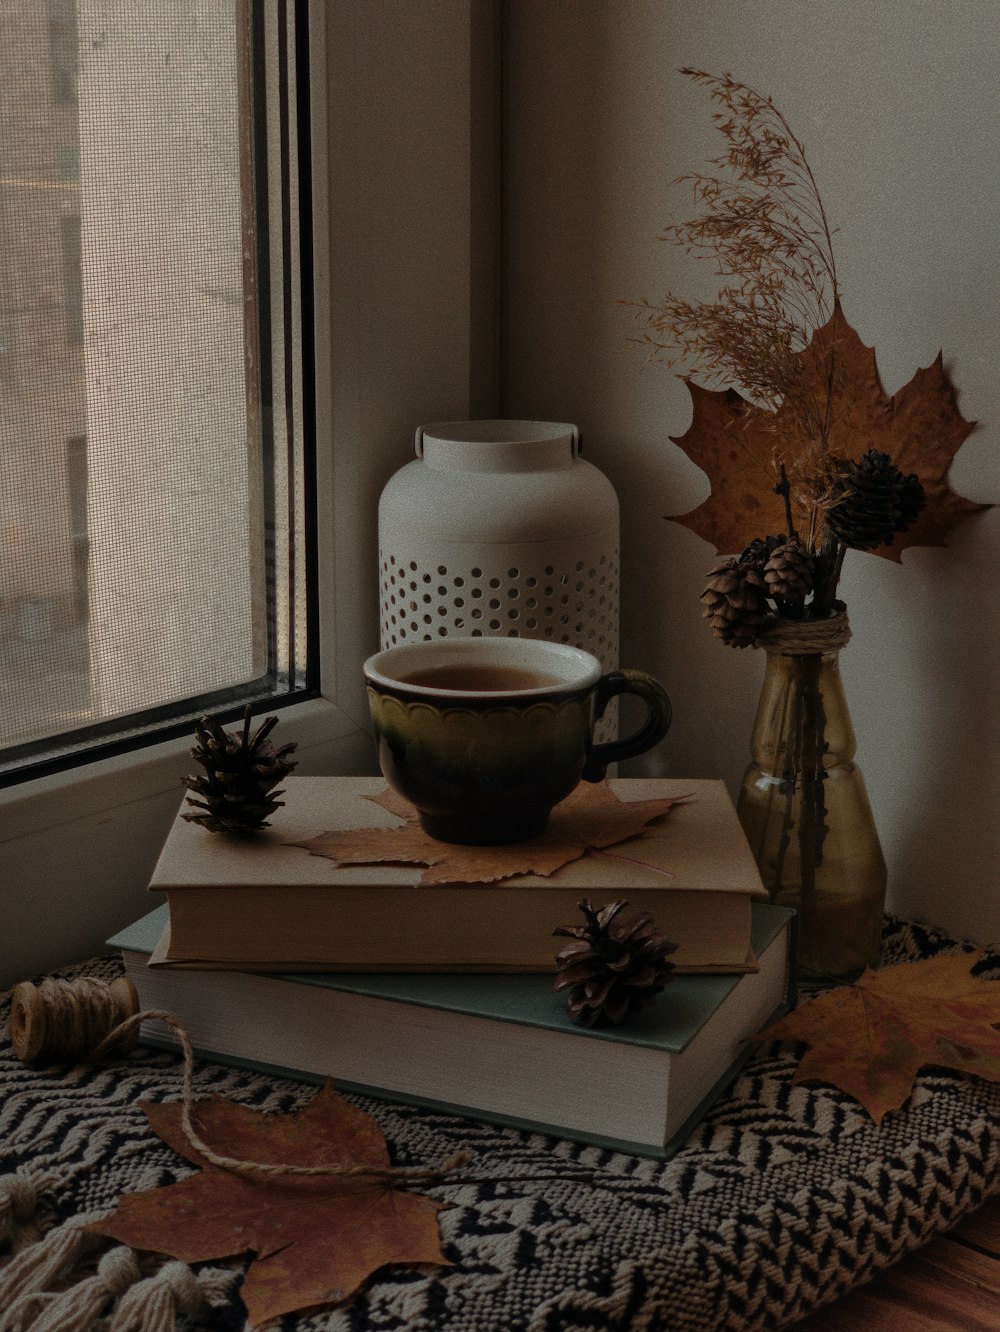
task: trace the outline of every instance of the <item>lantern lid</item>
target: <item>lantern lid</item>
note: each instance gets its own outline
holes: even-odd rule
[[[415,437],[415,453],[428,467],[475,472],[516,472],[537,471],[570,465],[580,452],[580,436],[577,427],[571,424],[524,420],[495,419],[436,423],[419,427]]]

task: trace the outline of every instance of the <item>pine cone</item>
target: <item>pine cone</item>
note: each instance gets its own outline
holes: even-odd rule
[[[866,550],[891,543],[895,534],[905,531],[915,520],[926,502],[923,487],[915,474],[904,476],[888,455],[872,449],[867,451],[858,462],[848,459],[835,460],[836,476],[833,486],[834,505],[826,514],[826,524],[840,542],[853,549]]]
[[[250,737],[251,707],[246,705],[242,733],[227,733],[216,719],[204,716],[196,727],[197,744],[191,754],[206,770],[206,775],[180,779],[186,787],[201,796],[203,800],[185,799],[187,803],[202,813],[182,813],[184,819],[198,823],[210,831],[249,835],[267,826],[267,817],[285,802],[276,799],[284,792],[272,790],[297,765],[285,757],[297,747],[292,742],[276,750],[266,738],[279,720],[271,715]]]
[[[741,563],[736,558],[728,557],[710,571],[705,588],[699,599],[704,603],[703,617],[708,619],[715,635],[731,646],[741,648],[753,645],[767,613],[767,593],[762,575],[754,565]]]
[[[789,539],[784,536],[770,535],[763,538],[755,538],[739,557],[739,564],[748,564],[762,572],[774,550]]]
[[[658,933],[650,914],[644,911],[626,922],[615,919],[628,902],[620,900],[595,910],[586,898],[578,904],[588,923],[579,927],[556,928],[554,935],[572,938],[574,942],[563,948],[556,957],[558,974],[553,986],[557,990],[569,989],[567,1012],[573,1020],[588,1027],[605,1020],[618,1025],[629,1015],[651,1002],[669,980],[674,965],[664,959],[677,947]]]
[[[771,553],[763,570],[763,574],[768,593],[773,599],[801,606],[813,589],[813,559],[811,553],[797,540],[791,539],[778,544]]]

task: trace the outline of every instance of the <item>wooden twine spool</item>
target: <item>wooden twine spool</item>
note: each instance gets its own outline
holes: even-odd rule
[[[81,1062],[90,1056],[114,1029],[139,1011],[139,997],[132,981],[123,977],[108,983],[92,976],[70,981],[47,978],[37,985],[29,981],[19,983],[13,990],[9,1033],[15,1055],[25,1064],[44,1064],[56,1062]],[[101,1055],[120,1056],[132,1051],[138,1040],[138,1026],[134,1023]]]

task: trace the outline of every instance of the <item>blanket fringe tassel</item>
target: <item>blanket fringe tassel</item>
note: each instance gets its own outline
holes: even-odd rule
[[[0,1175],[0,1247],[8,1247],[14,1253],[40,1239],[48,1227],[42,1213],[40,1194],[47,1181],[22,1173]]]
[[[184,1262],[169,1260],[151,1275],[144,1275],[136,1252],[118,1244],[104,1252],[89,1275],[77,1273],[110,1240],[84,1228],[99,1215],[76,1217],[32,1242],[18,1244],[18,1238],[28,1238],[38,1225],[39,1190],[31,1179],[11,1175],[0,1177],[0,1243],[16,1251],[0,1272],[0,1332],[87,1332],[98,1325],[107,1332],[174,1332],[179,1316],[195,1314],[227,1300],[241,1275],[237,1270],[206,1268],[196,1273]]]

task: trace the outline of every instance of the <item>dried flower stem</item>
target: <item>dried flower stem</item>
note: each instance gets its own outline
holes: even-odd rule
[[[828,463],[836,364],[836,344],[831,340],[819,390],[804,372],[800,353],[838,305],[839,291],[832,230],[804,146],[773,101],[727,73],[719,76],[686,67],[680,72],[708,90],[717,108],[712,117],[727,146],[723,154],[709,163],[715,173],[683,175],[675,183],[686,184],[699,211],[693,218],[668,226],[662,235],[697,257],[712,257],[722,285],[712,301],[689,301],[670,291],[659,304],[644,300],[630,304],[648,331],[637,340],[670,367],[682,367],[710,388],[736,387],[753,403],[781,415],[768,465],[778,479],[774,490],[784,498],[788,536],[798,537],[792,509],[800,512],[807,547],[815,553],[823,595],[806,614],[829,614],[845,551],[830,547],[823,517],[831,502]],[[798,459],[793,469],[785,463],[782,453]]]
[[[795,355],[828,319],[839,295],[830,225],[804,147],[772,100],[726,74],[720,77],[686,68],[681,72],[707,88],[720,108],[713,117],[728,146],[724,155],[709,164],[734,178],[698,174],[682,177],[701,212],[687,221],[670,225],[663,235],[696,256],[711,255],[723,284],[714,301],[692,302],[669,293],[659,305],[643,300],[633,306],[649,331],[640,341],[670,366],[681,364],[712,387],[738,384],[753,401],[775,410],[782,403],[817,450],[825,449],[830,427],[833,369],[830,365],[825,399],[819,403],[804,385]]]
[[[786,529],[789,539],[798,539],[798,534],[795,528],[791,505],[791,490],[784,462],[780,462],[779,466],[780,470],[780,478],[773,490],[783,498],[786,516]]]

